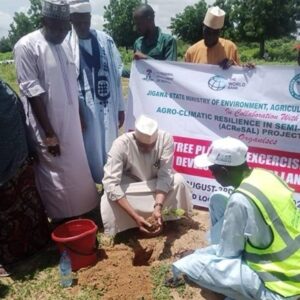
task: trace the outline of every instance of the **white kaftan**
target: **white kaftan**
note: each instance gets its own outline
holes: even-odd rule
[[[75,65],[69,47],[66,43],[55,45],[46,41],[41,31],[37,30],[21,38],[15,46],[14,53],[21,96],[28,119],[30,131],[38,152],[39,160],[35,167],[36,173],[36,183],[47,213],[50,218],[63,218],[80,215],[89,211],[96,207],[99,201],[94,183],[89,169],[84,147],[79,115],[78,98],[78,90]],[[54,157],[48,153],[47,148],[44,143],[45,137],[43,130],[32,112],[28,98],[40,96],[45,105],[47,114],[55,133],[59,140],[61,155]]]
[[[105,192],[101,202],[101,212],[105,233],[112,235],[130,228],[138,227],[136,223],[115,201],[125,196],[133,208],[143,217],[147,217],[152,214],[155,198],[155,191],[162,191],[168,193],[163,206],[173,209],[180,208],[184,209],[187,215],[191,215],[192,211],[191,196],[191,190],[189,186],[180,174],[174,174],[172,169],[173,153],[173,141],[171,135],[163,131],[159,130],[157,140],[154,149],[149,153],[143,153],[139,151],[134,136],[133,132],[124,134],[116,140],[108,154],[108,161],[104,168],[104,176],[103,183]]]

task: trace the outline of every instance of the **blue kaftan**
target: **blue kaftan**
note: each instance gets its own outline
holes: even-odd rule
[[[78,79],[79,85],[79,98],[80,112],[84,126],[83,133],[85,148],[90,168],[93,178],[96,183],[101,183],[103,176],[103,167],[107,159],[107,153],[110,149],[112,143],[118,135],[118,115],[119,111],[124,111],[124,106],[122,94],[120,72],[122,65],[120,55],[111,37],[103,32],[94,30],[90,30],[90,38],[85,40],[79,39],[79,50],[80,54],[79,65],[79,75]]]

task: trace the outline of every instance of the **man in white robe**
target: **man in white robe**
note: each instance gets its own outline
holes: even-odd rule
[[[170,134],[158,129],[157,121],[142,115],[137,119],[134,132],[126,133],[121,136],[114,142],[112,147],[108,154],[108,161],[104,168],[104,176],[103,183],[105,191],[101,201],[101,212],[105,233],[112,235],[130,228],[138,227],[143,232],[149,233],[149,224],[146,219],[152,215],[157,221],[160,226],[156,232],[159,233],[162,229],[162,217],[166,220],[162,215],[163,208],[174,209],[180,208],[184,210],[187,216],[191,216],[192,211],[191,196],[191,189],[181,175],[174,173],[172,168],[173,156],[173,140]],[[177,216],[169,216],[168,219],[173,219]]]
[[[53,219],[61,219],[81,215],[91,210],[97,206],[98,202],[97,192],[90,173],[84,147],[79,115],[77,82],[75,66],[69,46],[63,42],[70,28],[69,17],[69,6],[65,0],[43,0],[42,5],[43,27],[21,38],[15,46],[14,51],[18,80],[22,99],[28,120],[30,131],[35,144],[39,160],[35,167],[37,186],[48,216]]]
[[[73,27],[71,32],[67,39],[70,43],[77,69],[78,75],[79,100],[80,114],[83,126],[83,131],[84,143],[90,168],[94,181],[99,184],[102,182],[103,174],[103,168],[107,159],[107,154],[118,135],[118,128],[122,126],[124,121],[124,107],[120,77],[122,66],[122,62],[117,48],[112,38],[104,32],[90,28],[91,22],[91,6],[88,0],[70,0],[70,19]]]

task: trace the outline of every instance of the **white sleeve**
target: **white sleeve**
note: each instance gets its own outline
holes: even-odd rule
[[[32,98],[44,93],[45,91],[41,85],[39,81],[38,72],[37,62],[34,54],[31,48],[27,45],[23,43],[18,43],[14,49],[14,58],[16,67],[17,75],[20,91],[28,98]]]
[[[217,256],[228,257],[236,257],[240,256],[244,249],[246,239],[245,234],[245,230],[247,226],[248,213],[246,207],[243,203],[242,197],[248,203],[248,199],[243,195],[239,193],[233,193],[229,199],[225,212],[223,226],[221,231],[221,235],[219,244],[219,248],[217,252]]]

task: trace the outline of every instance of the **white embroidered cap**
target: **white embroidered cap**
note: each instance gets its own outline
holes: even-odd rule
[[[69,5],[67,1],[68,0],[43,0],[42,3],[42,10],[41,12],[43,16],[56,19],[63,20],[69,20],[70,12]]]
[[[220,139],[213,141],[206,154],[203,154],[196,157],[194,161],[196,167],[202,168],[217,164],[217,165],[230,166],[238,166],[243,164],[246,160],[247,153],[248,149],[247,145],[237,139],[230,137]]]
[[[158,134],[158,122],[144,115],[142,115],[136,120],[135,125],[135,136],[138,141],[145,144],[151,144],[155,142],[157,138]]]
[[[91,13],[91,5],[89,1],[90,0],[69,0],[70,8],[70,13]]]
[[[215,30],[220,29],[224,26],[225,14],[224,10],[221,9],[217,6],[213,6],[215,7],[209,7],[207,11],[204,19],[203,24],[210,28],[215,29]]]

